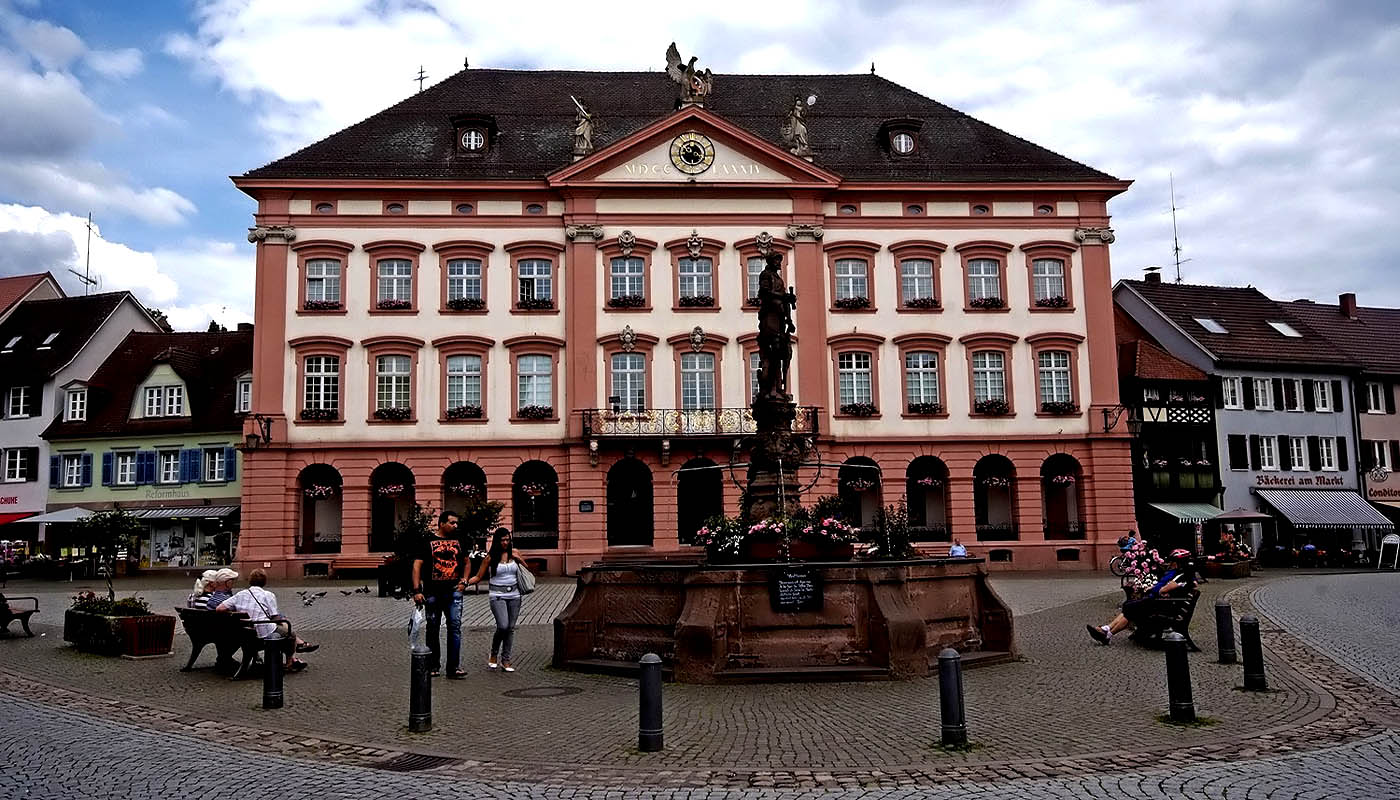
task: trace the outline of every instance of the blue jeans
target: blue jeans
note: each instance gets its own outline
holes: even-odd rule
[[[433,671],[438,671],[441,665],[440,622],[444,610],[447,615],[447,669],[449,673],[459,670],[461,647],[461,619],[463,594],[454,590],[437,594],[430,594],[425,597],[425,606],[427,613],[427,633],[428,645],[432,653],[430,664]]]
[[[502,662],[511,662],[514,634],[522,600],[518,598],[490,598],[489,604],[495,618],[497,627],[493,637],[491,654],[494,660],[499,651]]]

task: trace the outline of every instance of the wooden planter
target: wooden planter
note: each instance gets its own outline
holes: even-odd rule
[[[65,611],[64,640],[73,644],[78,650],[103,655],[113,655],[133,658],[170,655],[173,650],[175,616],[156,614],[142,616],[113,617],[71,610]]]
[[[1203,574],[1208,578],[1233,579],[1248,578],[1251,574],[1251,563],[1247,561],[1230,562],[1206,561],[1203,565]]]

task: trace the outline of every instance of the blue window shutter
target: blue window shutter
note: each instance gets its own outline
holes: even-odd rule
[[[154,476],[156,455],[155,451],[138,451],[136,458],[136,483],[140,485],[147,485],[154,482]]]
[[[197,449],[183,449],[181,453],[180,483],[197,482],[200,478],[200,458],[201,452]]]
[[[50,461],[50,487],[56,487],[60,486],[61,457],[57,455],[52,455]]]
[[[226,480],[231,482],[237,480],[237,451],[235,447],[229,446],[224,448],[224,453],[226,469]]]
[[[92,482],[93,464],[92,454],[87,452],[81,453],[81,485],[85,487],[91,486]]]
[[[113,471],[114,469],[114,453],[109,451],[102,454],[101,478],[101,484],[104,486],[111,486],[114,481]]]

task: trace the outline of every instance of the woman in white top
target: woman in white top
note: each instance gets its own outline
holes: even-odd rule
[[[494,615],[497,627],[493,636],[488,668],[493,669],[501,668],[506,672],[514,672],[515,668],[511,664],[513,639],[521,604],[521,597],[516,582],[520,561],[513,552],[510,530],[500,526],[494,533],[488,554],[475,575],[468,580],[468,585],[475,585],[484,580],[488,581],[490,607]]]

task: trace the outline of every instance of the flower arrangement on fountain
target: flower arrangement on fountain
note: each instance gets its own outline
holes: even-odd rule
[[[1122,585],[1129,594],[1135,597],[1143,595],[1153,587],[1164,572],[1166,564],[1156,550],[1148,547],[1143,541],[1139,540],[1124,553],[1123,576]]]
[[[376,492],[379,496],[389,498],[397,498],[403,495],[406,490],[406,485],[399,483],[387,484],[377,487]]]
[[[314,500],[328,498],[334,496],[338,490],[338,487],[328,484],[312,484],[304,488],[303,493],[305,497]]]
[[[823,516],[801,507],[789,514],[777,515],[754,522],[723,515],[711,517],[695,534],[691,544],[706,547],[710,562],[731,562],[741,558],[765,559],[775,557],[781,560],[800,560],[804,551],[812,557],[829,557],[850,558],[852,545],[859,540],[860,531],[838,516]],[[769,550],[774,551],[766,558],[763,553]]]

